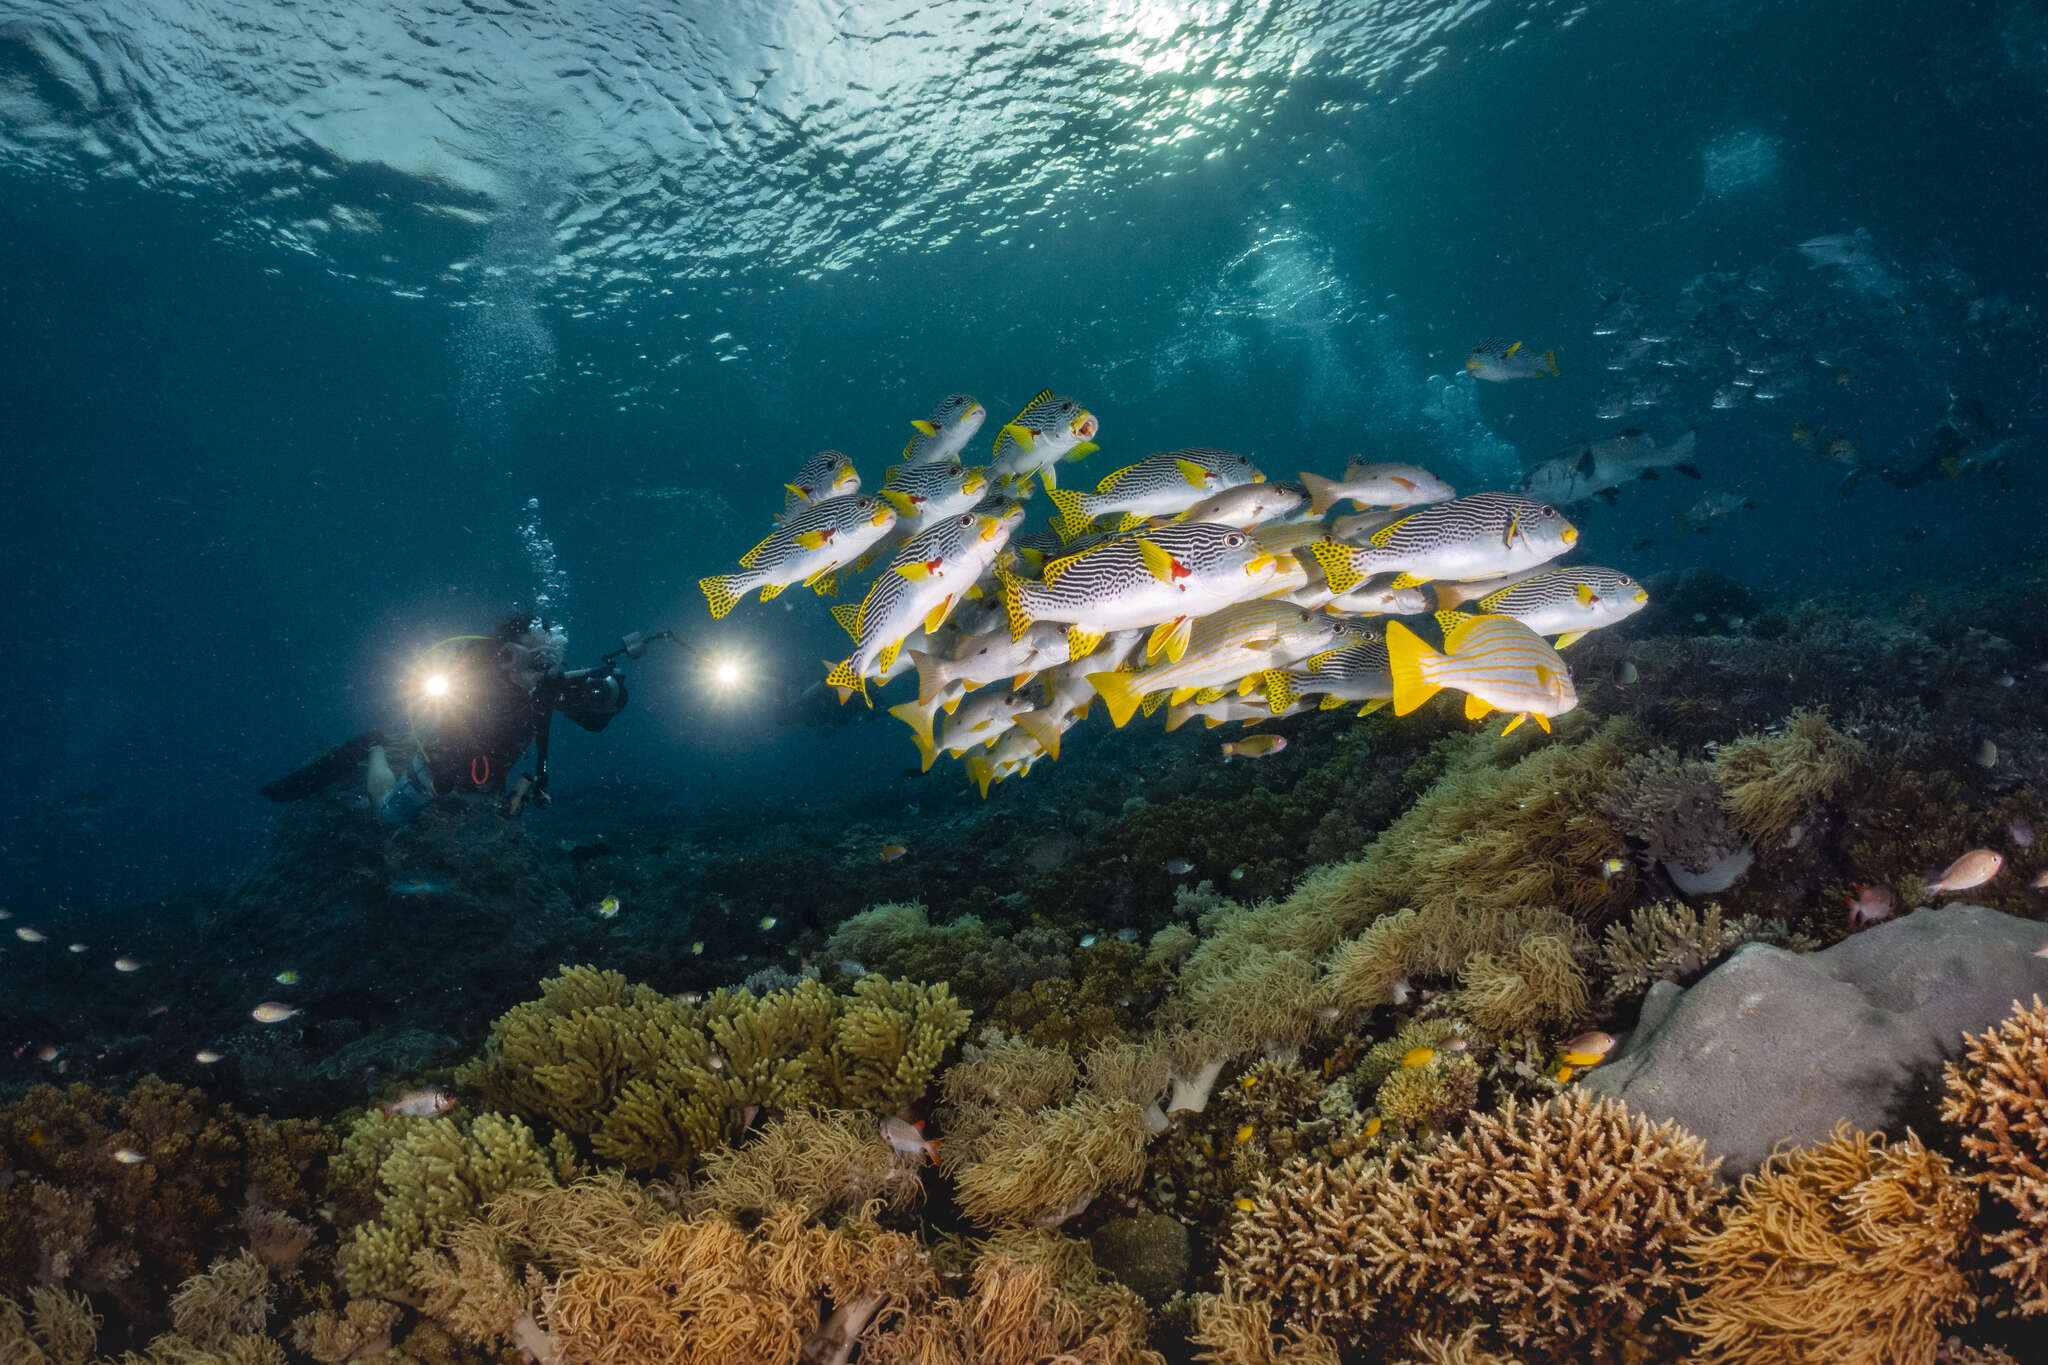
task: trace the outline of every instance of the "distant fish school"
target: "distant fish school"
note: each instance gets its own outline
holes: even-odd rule
[[[1579,536],[1560,508],[1512,491],[1459,495],[1425,469],[1352,460],[1339,478],[1302,471],[1299,484],[1268,481],[1246,455],[1204,446],[1153,453],[1105,475],[1088,494],[1059,488],[1057,468],[1097,450],[1100,420],[1077,400],[1044,389],[997,432],[988,465],[963,464],[987,410],[969,394],[950,394],[921,420],[877,492],[865,494],[852,460],[835,450],[812,456],[786,482],[777,529],[739,559],[738,571],[699,580],[715,619],[757,587],[764,599],[798,583],[842,602],[831,613],[853,639],[848,657],[824,664],[842,702],[913,673],[918,697],[889,709],[910,728],[925,771],[942,755],[958,758],[981,792],[1061,753],[1061,736],[1102,700],[1114,726],[1164,711],[1169,731],[1198,716],[1209,729],[1346,706],[1408,715],[1442,689],[1464,693],[1467,718],[1507,713],[1507,731],[1531,720],[1545,730],[1578,699],[1558,650],[1643,608],[1648,595],[1629,575],[1596,566],[1558,567]],[[1027,530],[1028,502],[1042,483],[1054,512],[1042,529]],[[1433,607],[1442,648],[1432,646],[1391,614],[1429,618]],[[1227,743],[1224,757],[1279,752],[1285,741]],[[1474,351],[1497,371],[1520,354]]]

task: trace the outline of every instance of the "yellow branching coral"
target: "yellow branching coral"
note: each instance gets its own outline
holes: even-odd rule
[[[1767,847],[1779,847],[1795,825],[1809,818],[1818,806],[1840,790],[1868,758],[1868,747],[1834,729],[1822,712],[1795,710],[1779,734],[1746,736],[1719,748],[1714,759],[1715,773],[1726,793],[1726,808],[1741,831]]]
[[[977,1141],[971,1158],[959,1165],[955,1178],[957,1199],[968,1216],[986,1225],[1004,1221],[1057,1222],[1078,1213],[1095,1194],[1133,1186],[1144,1173],[1146,1130],[1142,1114],[1135,1104],[1083,1095],[1058,1108],[1033,1112],[1007,1111]]]
[[[1237,1221],[1223,1256],[1225,1282],[1272,1303],[1276,1313],[1314,1331],[1355,1333],[1371,1324],[1392,1339],[1398,1331],[1457,1329],[1475,1311],[1498,1344],[1535,1351],[1602,1355],[1677,1300],[1679,1246],[1711,1221],[1719,1189],[1700,1140],[1670,1124],[1655,1125],[1616,1102],[1575,1092],[1541,1105],[1474,1116],[1466,1130],[1426,1151],[1406,1150],[1385,1162],[1293,1163],[1257,1188],[1253,1209]]]
[[[873,1114],[847,1111],[797,1111],[766,1124],[751,1142],[718,1150],[708,1160],[686,1203],[693,1212],[710,1211],[731,1217],[758,1216],[780,1205],[797,1205],[814,1218],[834,1209],[860,1208],[875,1200],[899,1210],[915,1203],[924,1192],[916,1164],[898,1154],[882,1136]]]
[[[2018,1005],[2000,1025],[1982,1035],[1966,1035],[1966,1061],[1946,1066],[1942,1119],[1960,1130],[1962,1148],[1980,1168],[1970,1178],[2004,1205],[2014,1225],[1988,1234],[1984,1243],[1999,1255],[1991,1274],[2010,1284],[2015,1314],[2030,1317],[2048,1313],[2048,1010],[2037,995],[2030,1009]]]
[[[1796,1365],[1823,1360],[1842,1365],[1931,1365],[1942,1340],[1941,1325],[1968,1319],[1977,1304],[1961,1262],[1972,1241],[1977,1195],[1944,1158],[1912,1137],[1887,1145],[1881,1137],[1852,1132],[1846,1122],[1824,1143],[1775,1154],[1756,1175],[1747,1177],[1722,1229],[1684,1248],[1703,1291],[1684,1306],[1677,1326],[1700,1339],[1695,1358],[1704,1365]]]
[[[869,975],[845,998],[812,980],[758,997],[745,990],[721,990],[693,1006],[626,982],[620,975],[577,966],[542,984],[542,999],[517,1006],[495,1022],[485,1055],[460,1076],[491,1103],[589,1137],[594,1152],[639,1171],[691,1165],[744,1129],[759,1110],[836,1104],[892,1110],[920,1095],[947,1049],[967,1027],[967,1015],[943,986],[916,986]]]
[[[376,1219],[357,1228],[342,1254],[343,1275],[352,1293],[363,1295],[396,1292],[405,1286],[414,1254],[502,1192],[525,1185],[556,1183],[573,1172],[565,1151],[545,1149],[519,1119],[484,1113],[462,1128],[449,1118],[394,1120],[405,1126],[379,1167],[379,1211]],[[388,1121],[372,1114],[361,1121],[351,1139],[382,1144],[365,1131]]]

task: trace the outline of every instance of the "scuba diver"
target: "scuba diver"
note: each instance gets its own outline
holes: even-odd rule
[[[566,634],[523,612],[511,615],[490,634],[452,637],[427,650],[411,711],[410,758],[394,771],[382,731],[366,731],[261,790],[273,802],[295,801],[321,792],[365,765],[370,802],[387,824],[402,825],[438,796],[497,796],[502,814],[516,817],[528,802],[546,806],[551,721],[557,712],[588,732],[602,731],[629,701],[619,659],[641,657],[652,639],[677,639],[671,631],[630,635],[594,667],[563,672]],[[535,746],[534,770],[511,781],[511,773],[531,745]]]

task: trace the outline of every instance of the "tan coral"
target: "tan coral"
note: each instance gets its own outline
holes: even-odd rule
[[[1581,937],[1574,933],[1537,933],[1523,936],[1506,953],[1475,953],[1462,967],[1459,987],[1449,1006],[1482,1029],[1499,1035],[1566,1027],[1585,1019],[1591,1006],[1588,978],[1578,962]]]
[[[916,1163],[891,1149],[871,1113],[847,1111],[800,1111],[782,1116],[762,1127],[752,1142],[720,1150],[708,1160],[686,1203],[693,1212],[712,1211],[731,1217],[758,1216],[781,1204],[795,1204],[814,1218],[832,1210],[858,1208],[876,1200],[898,1211],[914,1205],[924,1194]]]
[[[1456,1335],[1414,1333],[1407,1344],[1413,1355],[1394,1361],[1391,1365],[1523,1365],[1519,1358],[1486,1349],[1480,1342],[1480,1330],[1474,1326]]]
[[[1687,984],[1746,942],[1786,943],[1788,935],[1782,922],[1749,915],[1728,919],[1717,902],[1698,909],[1683,902],[1659,902],[1637,908],[1627,919],[1607,926],[1599,951],[1601,967],[1608,979],[1605,989],[1610,1000],[1623,1000],[1645,993],[1658,979]]]
[[[86,1295],[41,1288],[30,1288],[27,1312],[13,1299],[0,1297],[0,1361],[10,1365],[85,1365],[93,1354],[101,1321]]]
[[[1962,1263],[1972,1247],[1977,1195],[1941,1155],[1927,1150],[1914,1136],[1895,1143],[1854,1131],[1845,1123],[1825,1142],[1776,1154],[1742,1184],[1740,1198],[1720,1231],[1699,1239],[1684,1249],[1702,1291],[1685,1305],[1677,1325],[1700,1340],[1694,1357],[1704,1365],[1799,1365],[1824,1359],[1834,1365],[1931,1365],[1942,1342],[1942,1325],[1967,1320],[1977,1303]]]
[[[1294,1323],[1275,1324],[1272,1303],[1258,1295],[1243,1293],[1226,1280],[1219,1294],[1199,1296],[1195,1304],[1195,1327],[1191,1343],[1199,1347],[1194,1359],[1207,1365],[1339,1365],[1338,1342]]]
[[[322,1310],[302,1315],[292,1323],[292,1344],[321,1365],[347,1365],[354,1360],[374,1357],[391,1349],[392,1332],[404,1313],[397,1304],[368,1299],[351,1299],[342,1311]]]
[[[1985,1235],[1985,1245],[1998,1254],[1991,1273],[2010,1285],[2013,1313],[2028,1318],[2048,1313],[2048,1009],[2036,995],[2030,1009],[2017,1004],[2003,1023],[1981,1035],[1967,1035],[1965,1061],[1946,1066],[1942,1119],[1960,1130],[1961,1147],[1978,1168],[1969,1178],[2003,1205],[2013,1224]]]
[[[1058,1221],[1078,1213],[1097,1193],[1132,1187],[1143,1174],[1147,1133],[1141,1111],[1132,1103],[1083,1095],[1055,1109],[1005,1112],[979,1139],[969,1159],[958,1165],[954,1181],[960,1207],[971,1218],[986,1225],[1004,1221]]]
[[[1745,736],[1721,747],[1714,756],[1715,773],[1726,793],[1726,808],[1744,834],[1769,849],[1781,846],[1795,825],[1810,818],[1824,801],[1838,793],[1868,759],[1868,747],[1836,730],[1821,711],[1796,710],[1777,734]]]

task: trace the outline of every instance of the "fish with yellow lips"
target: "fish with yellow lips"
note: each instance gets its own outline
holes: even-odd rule
[[[1033,477],[1042,477],[1048,490],[1056,486],[1055,466],[1062,460],[1078,460],[1097,449],[1094,439],[1100,430],[1097,418],[1071,397],[1057,396],[1048,388],[1040,391],[1011,422],[1005,424],[995,440],[989,474],[999,487],[1014,495],[1025,496]]]
[[[1496,709],[1515,714],[1502,733],[1510,732],[1528,718],[1549,732],[1551,718],[1572,710],[1578,702],[1568,669],[1551,646],[1531,628],[1510,617],[1443,612],[1437,619],[1446,627],[1443,651],[1433,650],[1399,621],[1386,625],[1386,641],[1395,715],[1408,715],[1445,687],[1467,693],[1465,716],[1479,721]]]
[[[1112,723],[1119,728],[1129,721],[1149,694],[1165,693],[1169,703],[1183,702],[1213,688],[1250,691],[1263,673],[1342,647],[1358,638],[1357,624],[1278,600],[1260,600],[1236,604],[1195,622],[1185,649],[1177,656],[1131,671],[1097,672],[1087,678],[1108,706]]]
[[[985,407],[970,395],[954,392],[938,403],[927,418],[913,421],[915,432],[901,452],[900,459],[905,464],[940,463],[956,459],[967,444],[981,428],[986,416]]]
[[[966,512],[913,538],[897,551],[860,604],[841,604],[832,614],[854,639],[856,649],[849,658],[829,667],[827,683],[840,690],[842,702],[855,693],[867,701],[866,680],[871,668],[889,674],[904,640],[920,628],[935,632],[981,574],[992,563],[1025,513],[1020,503],[990,503],[991,510]]]
[[[1646,590],[1626,573],[1598,566],[1549,567],[1520,580],[1475,597],[1463,597],[1458,585],[1436,584],[1436,594],[1441,605],[1447,608],[1469,600],[1480,614],[1512,616],[1542,636],[1556,636],[1553,647],[1561,650],[1591,631],[1615,624],[1641,610],[1649,602]]]
[[[1194,621],[1241,600],[1261,595],[1272,588],[1279,562],[1247,532],[1206,523],[1184,523],[1148,529],[1045,564],[1043,582],[1024,581],[998,567],[1002,600],[1014,639],[1021,636],[1038,620],[1068,622],[1071,658],[1088,655],[1106,632],[1149,627],[1148,656],[1165,651],[1178,658]]]
[[[1395,572],[1394,587],[1406,587],[1437,579],[1472,580],[1504,574],[1558,558],[1577,540],[1577,529],[1554,508],[1512,493],[1484,492],[1422,507],[1370,530],[1357,545],[1328,538],[1311,547],[1333,591],[1342,594],[1374,574]]]
[[[1116,529],[1129,531],[1151,517],[1171,517],[1228,488],[1263,482],[1264,477],[1243,454],[1216,448],[1196,447],[1155,453],[1103,477],[1093,493],[1054,488],[1047,490],[1059,513],[1057,530],[1068,541],[1094,528],[1097,518],[1121,513]]]
[[[817,504],[829,498],[854,494],[860,491],[861,479],[850,457],[839,451],[826,449],[811,457],[785,485],[786,497],[783,513],[785,517],[796,509]]]
[[[749,592],[759,588],[762,600],[769,600],[789,586],[802,582],[822,596],[837,591],[837,571],[855,560],[894,529],[899,515],[896,507],[884,499],[859,495],[832,498],[801,508],[786,516],[776,531],[739,558],[740,572],[699,579],[714,618],[722,618]]]

